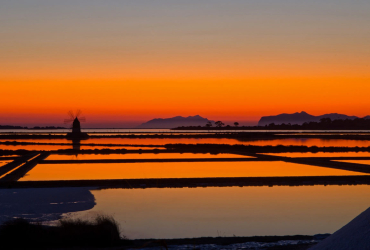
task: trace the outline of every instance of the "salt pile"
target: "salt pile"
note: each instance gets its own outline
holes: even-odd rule
[[[370,208],[369,208],[354,219],[346,225],[339,230],[318,244],[308,249],[311,250],[349,250],[370,250]]]

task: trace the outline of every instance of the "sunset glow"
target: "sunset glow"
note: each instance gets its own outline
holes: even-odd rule
[[[256,249],[323,250],[368,249],[370,233],[370,45],[370,0],[364,0],[97,0],[0,0],[0,239],[2,246],[17,249],[212,249],[217,250]]]
[[[50,1],[39,0],[22,4],[18,1],[0,1],[0,14],[2,22],[0,48],[1,124],[24,125],[62,125],[67,110],[82,109],[87,119],[86,127],[133,127],[152,118],[197,115],[230,123],[236,121],[248,125],[255,124],[261,116],[304,111],[314,115],[334,112],[360,116],[369,115],[370,100],[366,95],[370,91],[369,36],[370,7],[368,2],[360,1],[350,4],[345,1],[310,2],[281,0],[275,1],[187,1],[177,2],[163,0],[149,1],[77,1]]]

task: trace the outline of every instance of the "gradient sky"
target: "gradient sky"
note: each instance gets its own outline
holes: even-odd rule
[[[316,115],[334,112],[360,116],[370,115],[370,1],[366,0],[226,0],[6,0],[0,0],[0,124],[27,125],[62,125],[68,110],[81,109],[88,120],[85,126],[94,127],[132,127],[144,121],[159,117],[186,116],[199,114],[210,119],[253,124],[262,116],[303,111]]]

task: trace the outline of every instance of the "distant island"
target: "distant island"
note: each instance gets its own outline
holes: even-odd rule
[[[332,120],[329,118],[323,118],[318,122],[306,122],[301,125],[297,124],[293,125],[289,123],[278,124],[272,123],[268,125],[262,126],[232,126],[228,125],[226,126],[221,122],[219,121],[214,124],[220,124],[216,127],[208,126],[189,126],[187,127],[183,126],[172,129],[175,130],[370,130],[370,118],[357,118],[352,120],[350,119],[341,120],[343,119]]]
[[[370,116],[366,116],[362,118],[355,116],[350,116],[343,114],[333,113],[317,116],[313,116],[303,111],[290,114],[285,113],[273,116],[264,116],[260,118],[257,126],[239,126],[239,124],[236,120],[232,125],[226,125],[221,121],[216,121],[210,120],[199,115],[185,117],[179,116],[168,118],[156,118],[148,121],[136,127],[138,129],[162,129],[185,130],[370,130]],[[46,130],[69,129],[64,127],[48,126],[43,127],[39,126],[32,127],[8,125],[0,125],[0,130]]]
[[[290,114],[285,113],[274,116],[263,116],[259,121],[257,126],[239,126],[239,122],[234,122],[233,125],[226,125],[221,121],[213,121],[198,115],[186,117],[178,116],[170,118],[159,118],[153,119],[138,126],[137,128],[144,129],[170,129],[181,130],[188,129],[193,130],[198,129],[202,130],[209,129],[215,130],[226,129],[235,130],[256,129],[254,130],[263,129],[342,129],[370,129],[365,120],[370,119],[370,116],[360,118],[356,116],[350,116],[343,114],[333,113],[317,116],[311,115],[303,111]],[[323,124],[320,122],[323,119],[329,119],[336,122],[330,123],[330,127],[327,123]],[[352,123],[347,120],[356,121]],[[345,121],[347,122],[339,122],[339,120]]]
[[[334,113],[317,116],[310,115],[305,112],[299,112],[301,113],[287,114],[282,114],[275,116],[267,116],[261,118],[257,126],[239,126],[238,122],[234,122],[234,126],[226,125],[221,121],[217,121],[213,124],[207,123],[202,126],[182,126],[174,128],[174,130],[370,130],[370,116],[366,116],[363,118]]]
[[[285,113],[274,116],[265,116],[260,119],[258,123],[258,126],[263,126],[268,125],[273,123],[278,125],[279,124],[283,124],[302,125],[305,123],[314,122],[318,122],[322,119],[324,118],[328,118],[332,120],[344,120],[348,119],[352,120],[357,119],[360,117],[352,116],[346,116],[348,115],[334,113],[321,115],[319,116],[314,116],[303,111],[299,113],[299,112],[291,114],[285,114]],[[366,119],[370,118],[370,117],[363,117]]]
[[[215,122],[206,118],[204,118],[198,115],[194,115],[196,116],[190,116],[186,117],[178,116],[170,118],[159,118],[153,119],[138,126],[137,128],[154,129],[164,129],[168,128],[169,129],[182,126],[202,126],[210,123],[214,125],[216,123]]]

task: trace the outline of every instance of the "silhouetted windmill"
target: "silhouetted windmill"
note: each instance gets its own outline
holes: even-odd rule
[[[72,138],[84,138],[88,137],[87,133],[82,133],[81,130],[81,126],[80,122],[84,122],[86,121],[85,117],[80,117],[80,116],[82,112],[79,110],[78,109],[74,115],[73,111],[69,111],[68,114],[70,118],[69,119],[65,119],[64,122],[66,124],[72,124],[72,133],[68,133],[67,136],[67,137]]]

